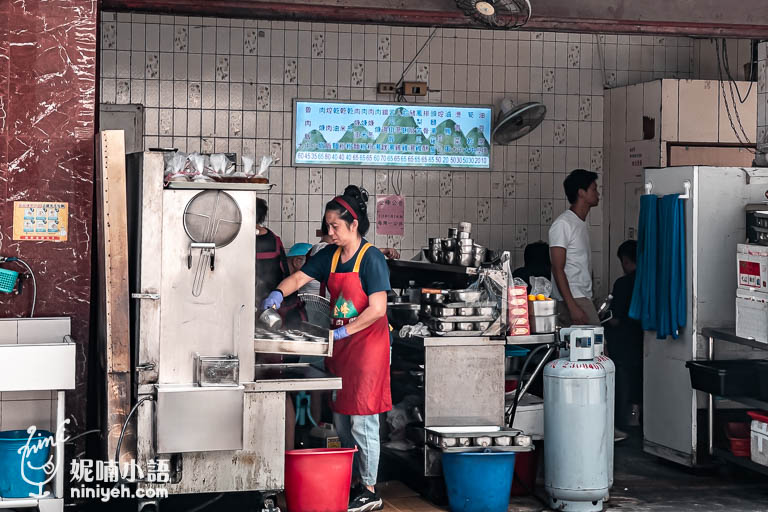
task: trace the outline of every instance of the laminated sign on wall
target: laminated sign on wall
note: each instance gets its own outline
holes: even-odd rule
[[[376,230],[378,234],[389,235],[397,235],[402,236],[404,233],[404,214],[405,200],[403,196],[397,195],[388,195],[377,198],[377,223]]]
[[[60,242],[67,241],[68,233],[68,202],[40,202],[14,201],[13,220],[13,239],[31,241],[51,241]]]

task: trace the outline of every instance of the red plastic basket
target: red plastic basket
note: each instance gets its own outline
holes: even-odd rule
[[[733,454],[738,457],[750,457],[750,426],[748,423],[730,422],[726,426],[726,435],[730,442],[730,449]]]
[[[765,423],[768,423],[768,412],[762,411],[748,411],[748,413],[747,413],[753,420]]]

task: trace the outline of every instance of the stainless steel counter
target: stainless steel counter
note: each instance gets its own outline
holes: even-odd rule
[[[256,364],[255,369],[255,381],[244,384],[246,393],[251,392],[281,392],[327,390],[342,389],[342,379],[320,370],[307,363],[295,363],[293,364]]]
[[[545,334],[535,334],[524,336],[508,336],[506,339],[506,345],[530,345],[551,343],[555,341],[555,333],[549,333]]]
[[[410,338],[416,346],[430,347],[445,346],[482,346],[505,345],[504,339],[496,339],[486,336],[458,337],[441,336],[417,337]]]

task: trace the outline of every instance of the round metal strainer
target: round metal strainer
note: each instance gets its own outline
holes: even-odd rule
[[[239,232],[242,221],[241,211],[235,200],[225,192],[217,190],[208,190],[198,194],[190,200],[185,209],[183,219],[185,231],[192,241],[198,243],[214,243],[216,248],[224,247],[233,241]]]

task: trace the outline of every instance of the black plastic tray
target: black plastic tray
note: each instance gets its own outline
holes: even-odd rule
[[[751,360],[716,360],[714,361],[687,361],[685,366],[689,369],[692,388],[719,396],[726,397],[748,396],[757,398],[758,392],[758,369],[761,361]]]
[[[768,401],[768,360],[757,360],[756,363],[756,368],[758,379],[758,392],[756,397],[760,400]]]

